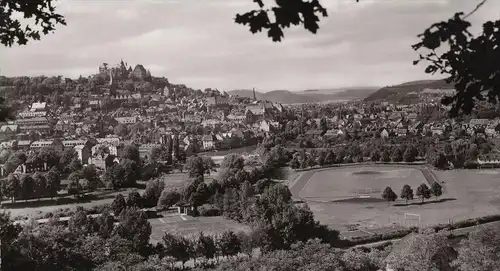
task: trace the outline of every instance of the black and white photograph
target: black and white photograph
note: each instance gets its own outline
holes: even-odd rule
[[[500,0],[0,0],[0,271],[468,271],[496,271],[500,266]]]

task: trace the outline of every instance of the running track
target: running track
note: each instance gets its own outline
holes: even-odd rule
[[[304,188],[307,184],[309,180],[317,171],[328,170],[336,170],[336,166],[331,168],[315,169],[316,170],[305,171],[300,174],[294,182],[289,188],[294,199],[297,200],[310,201],[314,201],[314,200],[302,198],[300,195],[300,193]],[[426,166],[417,166],[407,165],[401,167],[404,167],[417,169],[421,171],[428,184],[431,185],[435,182],[439,182],[437,177],[433,171]],[[393,166],[398,166],[397,164]],[[444,186],[443,189],[444,191]],[[325,201],[320,201],[323,202]]]

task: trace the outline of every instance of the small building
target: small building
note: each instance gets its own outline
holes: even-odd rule
[[[74,146],[74,148],[77,154],[78,159],[80,160],[83,165],[88,164],[89,160],[91,156],[91,150],[89,145],[87,144],[83,145],[78,145]]]
[[[203,148],[206,150],[216,149],[217,147],[217,141],[216,137],[212,134],[210,135],[206,135],[202,137]]]

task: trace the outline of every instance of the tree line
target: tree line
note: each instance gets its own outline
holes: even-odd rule
[[[427,184],[423,183],[419,186],[418,186],[415,194],[413,190],[410,185],[406,184],[403,187],[400,193],[400,198],[405,200],[405,204],[408,204],[408,202],[413,200],[415,195],[421,199],[422,204],[426,199],[431,199],[431,196],[435,196],[436,200],[443,194],[442,187],[438,182],[433,182],[430,187]],[[381,195],[381,197],[389,202],[393,202],[397,199],[398,195],[393,191],[391,187],[387,186],[384,190]]]

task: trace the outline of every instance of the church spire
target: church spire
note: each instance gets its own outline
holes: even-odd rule
[[[255,88],[253,88],[253,100],[256,101],[257,100],[256,97]]]

